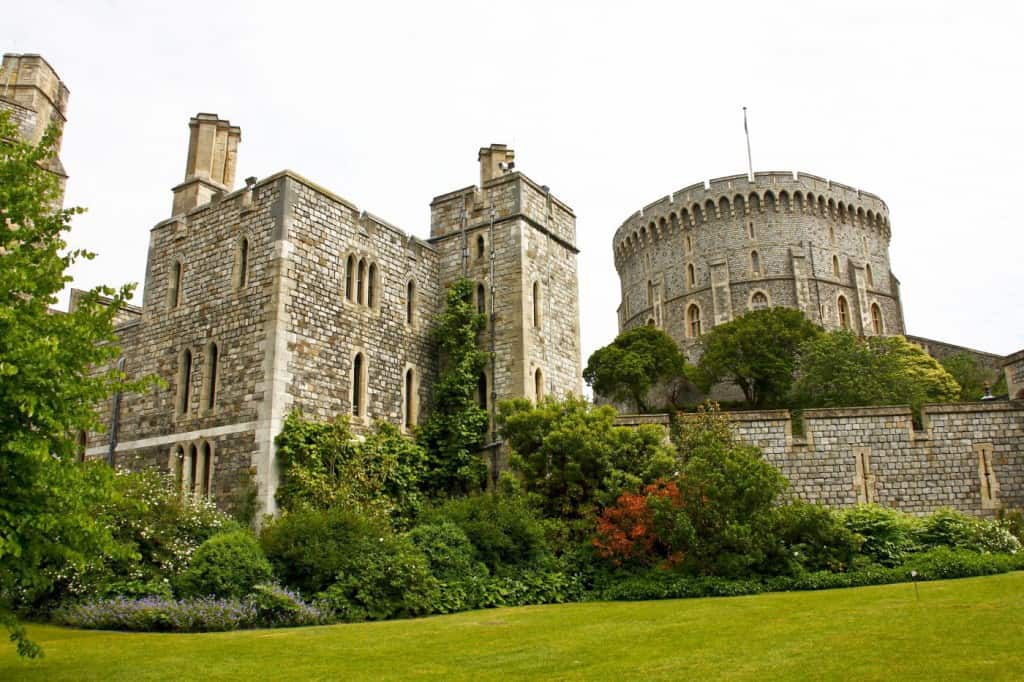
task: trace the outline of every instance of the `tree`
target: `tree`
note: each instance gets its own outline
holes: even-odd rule
[[[715,384],[725,380],[730,381],[740,387],[748,404],[753,407],[780,404],[789,393],[798,349],[802,343],[819,335],[822,331],[797,310],[781,307],[752,311],[725,324],[713,327],[702,339],[703,352],[698,365],[697,384],[706,392]]]
[[[986,386],[989,386],[994,394],[998,395],[1001,387],[1005,393],[1005,375],[985,368],[979,365],[975,357],[968,353],[960,352],[940,360],[940,364],[957,382],[961,388],[959,400],[965,402],[980,400],[984,394]]]
[[[590,357],[582,376],[596,393],[616,401],[632,400],[638,412],[648,412],[647,395],[653,384],[687,376],[685,359],[672,339],[663,331],[652,326],[642,326],[623,332],[610,344],[595,351]]]
[[[510,448],[510,465],[521,476],[525,491],[539,495],[545,512],[548,516],[574,519],[586,516],[593,505],[612,501],[623,490],[633,489],[672,470],[673,460],[662,443],[664,432],[658,426],[643,426],[636,429],[614,426],[616,411],[609,406],[594,407],[582,399],[570,396],[561,401],[548,400],[536,405],[525,399],[506,400],[499,407],[498,421],[501,435]]]
[[[129,284],[116,290],[100,286],[81,299],[73,311],[62,315],[51,310],[57,295],[70,280],[66,269],[79,258],[92,258],[94,254],[81,250],[68,251],[62,234],[70,228],[71,218],[83,209],[59,209],[58,182],[42,165],[53,156],[56,129],[49,129],[37,146],[22,142],[7,112],[0,112],[0,613],[23,655],[39,655],[39,649],[26,639],[10,612],[10,596],[46,589],[52,577],[39,566],[61,562],[82,566],[88,557],[112,548],[110,533],[87,511],[110,490],[110,476],[85,470],[77,462],[79,432],[101,429],[93,406],[116,391],[142,390],[143,382],[130,383],[112,366],[119,353],[111,321],[133,289]]]
[[[424,489],[431,494],[458,494],[480,488],[486,477],[486,468],[479,452],[484,443],[488,421],[487,412],[476,403],[475,395],[488,355],[477,347],[477,336],[485,324],[485,316],[477,312],[471,301],[474,283],[464,278],[456,281],[448,288],[445,308],[433,335],[441,351],[441,374],[435,383],[430,416],[418,431],[418,440],[427,452],[427,470],[424,480]]]
[[[919,347],[898,336],[861,339],[845,329],[818,336],[808,341],[801,347],[793,391],[794,402],[806,407],[831,407],[908,404],[917,412],[925,402],[953,402],[959,398],[961,390],[955,379],[933,358]]]

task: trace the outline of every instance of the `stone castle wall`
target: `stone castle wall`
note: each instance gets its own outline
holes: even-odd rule
[[[622,301],[618,310],[620,330],[651,323],[665,329],[693,359],[699,334],[759,306],[785,306],[801,309],[808,318],[830,330],[845,326],[862,335],[904,333],[898,282],[890,270],[888,250],[890,230],[887,205],[874,195],[807,174],[769,172],[756,174],[753,183],[745,176],[735,176],[690,186],[652,203],[623,222],[613,240],[616,267],[621,281]],[[840,297],[844,297],[847,311],[845,322],[840,317]],[[691,310],[700,316],[700,331],[694,329]]]
[[[999,508],[1024,508],[1024,403],[1016,400],[985,403],[930,405],[923,408],[923,430],[914,430],[909,407],[818,409],[804,411],[805,436],[794,437],[789,411],[728,412],[738,439],[761,447],[766,460],[777,466],[790,482],[790,490],[806,501],[844,509],[866,501],[920,515],[945,506],[978,516],[993,516]],[[619,424],[668,423],[668,415],[620,416]]]

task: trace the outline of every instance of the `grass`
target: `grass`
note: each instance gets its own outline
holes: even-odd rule
[[[919,601],[911,584],[815,592],[767,594],[747,597],[628,603],[592,603],[488,610],[415,620],[291,629],[188,635],[82,631],[42,625],[30,626],[30,634],[43,646],[47,657],[35,662],[18,660],[11,645],[0,646],[0,680],[58,680],[397,679],[417,677],[443,679],[734,679],[981,680],[1020,679],[1024,668],[1024,571],[990,577],[921,583]]]

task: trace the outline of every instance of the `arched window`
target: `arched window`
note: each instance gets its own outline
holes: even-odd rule
[[[686,248],[687,252],[692,252],[692,239],[691,235],[687,235],[686,238]]]
[[[404,424],[406,428],[410,428],[416,424],[416,409],[414,372],[412,368],[406,370],[405,379],[405,394],[404,417]]]
[[[542,295],[540,281],[535,281],[533,284],[533,326],[536,328],[540,328],[542,323]]]
[[[349,255],[346,261],[345,280],[345,297],[349,302],[354,301],[355,289],[355,282],[356,272],[355,259],[354,255]]]
[[[695,270],[692,263],[687,265],[687,277],[688,285],[691,287],[695,286]]]
[[[875,334],[879,335],[884,334],[884,327],[882,313],[880,306],[876,303],[871,304],[871,313],[873,330]]]
[[[212,447],[208,441],[204,441],[202,448],[202,458],[201,456],[202,466],[201,491],[203,495],[209,497],[212,490],[213,462],[213,456]]]
[[[236,288],[244,288],[248,283],[249,253],[249,242],[246,237],[242,237],[238,243],[238,251],[236,259],[236,269],[235,284]]]
[[[839,258],[835,254],[832,258],[832,265],[833,273],[834,277],[838,279],[840,276],[840,269]]]
[[[484,285],[482,283],[478,283],[476,288],[477,306],[477,310],[478,314],[486,314],[486,293]]]
[[[752,251],[750,256],[751,262],[751,266],[752,272],[756,274],[760,272],[760,267],[759,256],[758,252],[756,250]]]
[[[184,482],[185,451],[182,445],[178,445],[173,450],[170,463],[171,474],[175,488],[179,492],[183,490]]]
[[[543,375],[542,371],[539,367],[535,372],[534,376],[535,382],[535,392],[536,402],[539,403],[543,400],[545,394],[544,389]]]
[[[376,307],[377,302],[376,297],[376,283],[378,270],[375,263],[371,263],[369,267],[367,285],[367,305],[372,308]]]
[[[483,236],[479,235],[476,240],[476,254],[478,259],[483,258],[485,254],[485,241]]]
[[[354,358],[353,362],[352,377],[352,397],[351,401],[352,409],[353,416],[362,416],[365,414],[364,395],[365,388],[364,383],[364,370],[365,372],[363,353],[357,353]]]
[[[185,415],[188,411],[191,399],[191,388],[192,354],[190,349],[185,349],[179,357],[178,385],[177,390],[177,409],[178,415]]]
[[[654,318],[648,318],[646,325],[652,327],[656,326],[656,322]]]
[[[414,320],[416,301],[415,281],[409,280],[407,284],[406,311],[406,320],[407,324],[413,324]]]
[[[688,309],[687,316],[689,331],[689,336],[692,338],[700,337],[702,332],[701,327],[701,321],[700,308],[695,304],[691,304]]]
[[[761,310],[768,307],[768,299],[765,293],[757,290],[751,297],[751,310]]]
[[[753,221],[748,221],[748,233],[750,239],[756,239],[756,234],[755,229]]]
[[[167,302],[168,308],[173,309],[179,306],[181,302],[182,266],[181,261],[175,260],[171,266],[168,284],[168,295]]]
[[[848,304],[846,298],[842,295],[838,297],[837,304],[837,308],[839,319],[839,326],[847,330],[850,326],[850,322]]]
[[[195,494],[197,491],[198,471],[199,461],[197,446],[193,443],[189,448],[189,454],[186,466],[187,470],[186,489],[190,494]]]
[[[870,264],[866,264],[865,267],[866,280],[869,287],[874,287],[874,283],[872,269]]]
[[[205,377],[204,406],[204,410],[212,410],[215,406],[218,384],[218,371],[219,351],[217,343],[210,343],[207,348],[206,357]]]
[[[486,373],[482,372],[478,375],[477,390],[477,400],[480,408],[486,410],[488,406],[488,385]]]
[[[360,259],[358,266],[357,279],[356,302],[360,304],[364,304],[364,294],[366,283],[366,263],[365,259]]]

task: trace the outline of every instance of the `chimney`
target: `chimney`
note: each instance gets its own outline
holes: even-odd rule
[[[220,119],[216,114],[199,113],[189,121],[190,133],[185,178],[182,183],[173,188],[173,215],[181,215],[196,207],[210,202],[215,195],[232,191],[237,155],[237,147],[241,139],[240,127],[230,125],[229,121]]]
[[[480,165],[480,186],[493,179],[509,173],[514,169],[514,151],[503,144],[492,144],[488,147],[479,149],[478,158]]]

